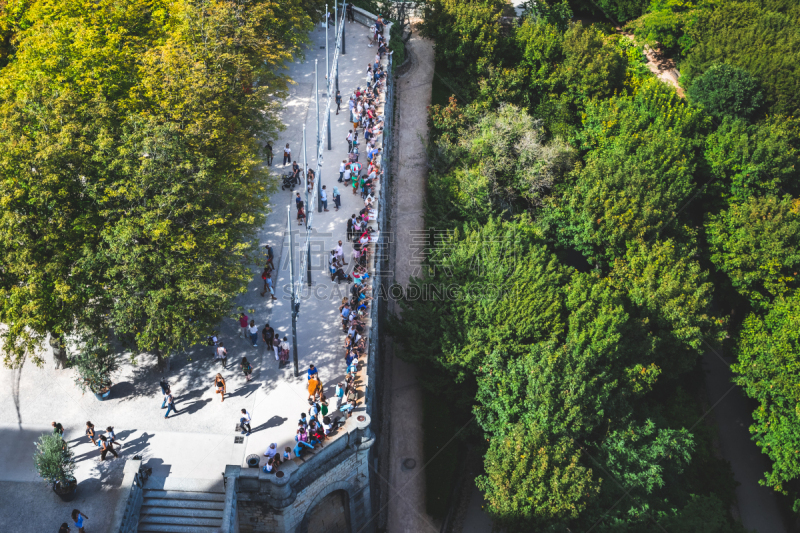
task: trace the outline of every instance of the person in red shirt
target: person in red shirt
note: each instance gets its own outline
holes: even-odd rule
[[[240,329],[238,337],[242,337],[247,338],[248,334],[248,316],[242,312],[239,318]]]

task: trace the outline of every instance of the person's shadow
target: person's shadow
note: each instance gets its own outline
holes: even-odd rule
[[[280,426],[288,420],[288,418],[281,417],[277,415],[271,417],[268,421],[256,427],[252,428],[252,432],[254,432]]]
[[[180,410],[175,415],[188,414],[192,414],[198,411],[206,405],[212,401],[210,397],[205,399],[198,399],[187,405],[179,406]],[[174,415],[171,412],[170,418]]]
[[[226,397],[238,397],[240,396],[246,398],[255,392],[259,387],[259,383],[250,383],[239,388],[235,391],[231,393],[226,394]]]

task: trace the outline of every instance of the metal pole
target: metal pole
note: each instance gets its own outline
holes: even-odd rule
[[[328,8],[328,4],[326,4],[326,17],[325,36],[326,40],[325,44],[326,62],[326,69],[325,73],[326,83],[326,95],[329,95],[330,89],[330,81],[329,76],[330,72],[329,67],[329,42],[328,31],[329,21]]]
[[[330,112],[330,108],[328,108],[327,113],[327,150],[330,151],[332,150],[331,141],[331,127]]]
[[[296,300],[296,293],[293,262],[293,239],[291,225],[291,216],[290,205],[287,205],[287,229],[289,236],[289,264],[291,285],[292,301],[291,299],[292,315],[293,359],[295,376],[299,376],[298,355],[297,330],[297,317],[298,303]]]
[[[343,2],[343,11],[342,34],[342,45],[341,43],[342,49],[341,54],[346,56],[346,42],[345,38],[346,28],[345,20],[347,15],[346,12],[346,7],[347,3]]]
[[[338,37],[337,39],[339,28],[340,23],[338,17],[338,3],[334,2],[335,10],[335,18],[336,22],[335,29],[336,27],[335,36],[338,50]],[[335,66],[334,65],[335,71],[334,75],[335,81],[335,89],[338,94],[339,90],[338,67],[338,59]]]
[[[319,155],[321,145],[320,128],[319,98],[318,77],[318,59],[315,59],[315,84],[316,92],[315,90],[316,102],[316,127],[317,131],[316,150],[315,154]],[[322,212],[322,207],[321,196],[318,194],[318,212]],[[316,187],[320,187],[321,170],[320,173],[319,171],[320,176],[315,176],[317,183]],[[318,160],[317,166],[319,169],[320,163]]]
[[[303,182],[305,190],[305,205],[308,216],[309,204],[309,196],[307,183],[308,171],[308,167],[306,153],[306,127],[304,123],[303,128],[303,156],[304,174],[305,178]]]
[[[307,243],[307,281],[309,288],[309,292],[312,285],[312,280],[311,261],[311,257],[310,238]]]

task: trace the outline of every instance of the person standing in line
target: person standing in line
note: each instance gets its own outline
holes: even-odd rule
[[[91,422],[92,421],[87,421],[86,424],[86,432],[85,430],[86,435],[95,446],[97,446],[96,437],[94,426]]]
[[[347,265],[350,263],[345,262],[343,258],[343,244],[341,240],[339,240],[338,243],[337,247],[335,249],[336,254],[337,258],[341,261],[343,265]]]
[[[252,343],[255,348],[257,345],[257,341],[258,329],[256,325],[254,320],[251,320],[249,329],[250,337]]]
[[[241,361],[240,366],[242,371],[245,376],[247,383],[252,379],[251,373],[252,375],[252,368],[249,362],[246,357],[243,357]]]
[[[340,194],[337,186],[334,186],[333,192],[333,196],[335,211],[338,211],[341,206],[341,196]]]
[[[77,509],[73,509],[71,516],[74,522],[79,533],[85,533],[84,525],[84,521],[88,520],[88,516],[85,515]]]
[[[168,388],[165,398],[165,402],[167,405],[167,411],[165,414],[164,419],[168,418],[170,412],[173,411],[178,414],[178,411],[174,402],[174,398],[169,389]]]
[[[269,323],[266,323],[264,328],[262,330],[262,340],[266,346],[270,346],[275,333],[273,328],[270,327]]]
[[[352,152],[354,135],[353,137],[353,130],[351,129],[346,139],[348,143],[348,153]],[[351,114],[352,112],[352,106],[351,108]]]
[[[305,214],[304,205],[302,201],[298,204],[297,217],[298,225],[302,225],[305,221]]]
[[[335,390],[336,404],[336,408],[339,409],[343,401],[345,388],[344,383],[338,382]]]
[[[221,340],[216,350],[217,351],[216,358],[220,360],[222,364],[223,368],[226,368],[227,358],[227,351],[224,347],[224,344]]]
[[[240,329],[238,335],[240,338],[242,337],[246,338],[248,325],[248,316],[244,312],[240,313],[239,321]]]
[[[279,335],[276,333],[273,339],[272,345],[275,356],[276,361],[280,361],[280,340]],[[279,369],[280,367],[280,362],[279,363]]]
[[[288,360],[290,351],[290,347],[288,341],[288,336],[284,336],[283,340],[279,346],[280,354],[280,358],[279,367],[289,361]]]
[[[309,404],[313,403],[317,395],[321,393],[321,383],[319,379],[315,376],[309,379],[307,388],[309,395]]]
[[[340,107],[342,102],[342,98],[340,92],[341,91],[337,91],[335,99],[337,107],[336,111],[336,115],[338,115],[340,110]]]
[[[64,431],[63,426],[59,423],[54,421],[53,423],[52,421],[53,433],[55,434],[62,437],[63,438]]]
[[[272,165],[274,153],[273,155],[273,149],[271,141],[268,141],[265,147],[265,149],[267,160],[267,165],[270,166]]]
[[[320,192],[320,199],[323,207],[323,211],[327,212],[328,211],[329,211],[327,207],[327,194],[326,187],[324,184]]]
[[[119,458],[117,452],[113,449],[113,445],[109,442],[105,435],[100,437],[101,447],[101,461],[105,460],[107,453],[111,453],[115,458]]]
[[[221,402],[224,402],[224,397],[226,390],[226,386],[225,381],[221,374],[217,373],[214,379],[214,385],[216,389],[216,393],[221,394]]]
[[[289,143],[286,143],[285,147],[283,150],[283,166],[286,166],[287,163],[291,161],[291,151]]]
[[[241,409],[242,416],[240,420],[240,424],[242,428],[241,434],[245,434],[248,436],[250,435],[252,430],[250,424],[251,420],[251,416],[249,412],[245,409]]]
[[[312,364],[311,364],[307,372],[307,379],[311,381],[312,377],[317,377],[318,379],[318,372],[314,365]]]
[[[346,160],[342,160],[339,171],[339,177],[338,182],[343,182],[344,177],[344,173],[347,165],[347,161]]]
[[[303,201],[300,195],[300,192],[296,192],[295,203],[296,203],[296,207],[299,211],[299,209],[303,203]]]

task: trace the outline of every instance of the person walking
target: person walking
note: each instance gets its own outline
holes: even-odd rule
[[[165,414],[164,419],[168,418],[170,412],[173,411],[178,414],[177,408],[175,407],[174,398],[169,389],[168,388],[165,398],[165,402],[167,405],[167,411]]]
[[[338,115],[340,110],[340,107],[342,102],[342,98],[340,92],[341,91],[337,91],[335,99],[337,107],[336,110],[336,115]]]
[[[63,426],[59,423],[54,421],[53,423],[52,421],[53,433],[55,434],[62,437],[63,438],[64,431]]]
[[[224,347],[224,342],[220,341],[218,346],[216,349],[216,358],[220,360],[222,364],[223,368],[226,368],[227,356],[227,351]]]
[[[246,338],[247,334],[248,324],[248,316],[244,312],[240,313],[239,321],[240,329],[237,336]]]
[[[167,400],[167,396],[170,392],[170,388],[167,384],[166,388],[162,388],[163,394],[163,400],[162,404],[161,409],[166,409],[168,401]]]
[[[90,421],[86,421],[86,429],[85,431],[86,435],[95,446],[97,446],[95,428],[94,430],[94,426]]]
[[[289,162],[291,161],[291,151],[289,143],[286,143],[285,147],[283,150],[283,166],[284,166]]]
[[[338,211],[341,206],[341,196],[337,186],[334,186],[333,193],[333,199],[334,203],[335,211]]]
[[[273,349],[275,356],[276,361],[280,361],[280,343],[279,335],[276,333],[273,339],[272,343]],[[279,369],[280,367],[280,362],[279,363]]]
[[[269,327],[271,326],[267,322],[262,330],[262,339],[265,345],[270,346],[275,333],[273,328]]]
[[[85,533],[84,525],[84,521],[88,520],[88,516],[84,515],[82,512],[77,509],[73,509],[71,516],[79,533]]]
[[[258,346],[257,345],[258,328],[255,324],[255,320],[251,320],[250,323],[249,332],[251,341],[254,347]]]
[[[273,155],[274,157],[272,142],[268,141],[264,149],[266,154],[267,160],[267,166],[271,166],[273,162]]]
[[[248,436],[250,435],[252,430],[250,424],[251,420],[251,416],[249,412],[245,409],[241,409],[242,416],[240,420],[240,424],[242,429],[241,434],[245,434]]]
[[[252,368],[249,362],[246,357],[243,357],[241,361],[240,366],[242,371],[245,376],[247,383],[252,379],[251,373],[252,375]]]
[[[122,445],[116,441],[116,435],[113,426],[108,426],[110,427],[107,427],[105,436],[108,440],[109,444],[112,448],[115,443],[118,448]]]
[[[271,276],[272,271],[267,265],[262,272],[262,279],[264,282],[264,290],[259,294],[263,297],[267,291],[269,291],[273,300],[277,300],[274,294],[273,284]]]
[[[267,258],[266,265],[264,265],[268,267],[272,270],[275,270],[274,262],[274,252],[272,247],[268,244],[265,247]]]
[[[162,395],[166,394],[166,393],[169,389],[169,385],[167,380],[165,379],[167,378],[161,378],[159,384],[162,391]]]
[[[320,199],[323,207],[323,211],[327,212],[328,211],[329,211],[327,207],[327,194],[326,187],[324,184],[320,192]]]
[[[298,204],[297,211],[297,217],[298,225],[301,225],[305,220],[305,212],[303,203],[302,201]]]
[[[113,449],[113,445],[109,442],[105,435],[100,437],[101,447],[101,461],[105,460],[107,453],[111,453],[115,458],[119,458],[117,452]]]
[[[225,381],[222,375],[219,372],[214,379],[214,386],[216,389],[216,393],[221,395],[221,402],[224,402],[224,397],[226,390],[226,386]]]

